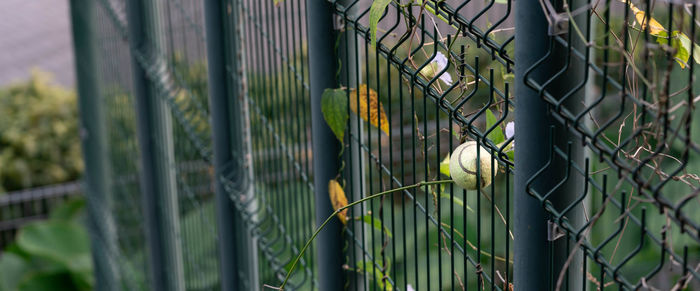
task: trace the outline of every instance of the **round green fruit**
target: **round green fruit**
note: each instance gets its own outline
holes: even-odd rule
[[[458,186],[465,189],[472,190],[485,187],[491,184],[492,180],[492,166],[491,155],[484,147],[478,146],[475,141],[467,141],[459,146],[452,152],[449,165],[451,177]],[[498,171],[498,163],[494,161],[493,165],[495,169],[494,173]],[[477,165],[479,165],[479,176],[477,180]],[[479,158],[477,161],[477,148],[479,151]]]

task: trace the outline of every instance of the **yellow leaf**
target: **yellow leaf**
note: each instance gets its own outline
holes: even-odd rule
[[[329,181],[328,189],[329,191],[329,196],[333,207],[336,211],[341,208],[348,205],[348,201],[342,188],[336,180],[333,179]],[[348,210],[344,209],[337,214],[338,217],[344,225],[347,221],[347,214]]]
[[[360,107],[358,112],[357,90],[353,89],[350,94],[350,107],[352,111],[375,127],[379,127],[385,133],[389,136],[389,125],[387,117],[382,104],[379,101],[377,92],[370,88],[369,91],[369,107],[367,103],[367,94],[368,90],[366,84],[361,84],[359,91],[359,103]]]
[[[665,32],[665,28],[656,20],[650,16],[649,19],[649,32],[651,35],[658,36],[663,32]],[[642,31],[646,28],[646,15],[644,11],[639,9],[631,3],[629,3],[630,9],[634,12],[637,22],[641,24]]]

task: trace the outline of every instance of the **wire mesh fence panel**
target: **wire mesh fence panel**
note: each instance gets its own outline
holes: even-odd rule
[[[109,224],[100,226],[118,235],[93,238],[93,248],[99,248],[116,268],[105,272],[115,272],[107,275],[117,279],[113,283],[123,288],[138,290],[148,290],[148,265],[146,257],[146,247],[144,243],[146,235],[142,222],[144,218],[141,205],[141,194],[138,173],[138,154],[136,135],[136,119],[134,111],[135,107],[132,90],[132,76],[129,64],[131,56],[128,43],[124,37],[125,23],[116,23],[112,20],[125,21],[124,14],[125,4],[117,2],[105,2],[108,6],[95,5],[95,30],[99,35],[99,40],[96,44],[95,53],[98,57],[95,66],[99,75],[95,77],[95,82],[100,82],[99,95],[90,98],[96,98],[98,103],[105,108],[104,113],[105,139],[109,145],[105,159],[113,177],[110,184],[105,187],[111,195],[99,204],[89,203],[88,207],[95,208],[97,213]],[[81,120],[82,123],[95,121]]]
[[[292,261],[299,253],[306,239],[311,236],[314,226],[314,210],[311,138],[311,120],[309,98],[309,82],[306,43],[306,24],[305,1],[289,1],[276,4],[271,1],[227,1],[229,9],[238,13],[238,22],[228,23],[230,31],[234,31],[240,47],[239,59],[241,67],[229,69],[229,81],[244,83],[241,96],[246,113],[244,139],[248,144],[247,158],[249,171],[253,178],[251,199],[247,203],[252,232],[258,242],[259,282],[252,282],[258,287],[264,284],[276,285],[284,277]],[[297,290],[311,290],[317,288],[313,254],[309,252],[302,258],[300,271],[291,279],[290,288]]]
[[[112,228],[97,233],[107,234],[99,244],[112,265],[116,267],[113,274],[105,275],[117,279],[118,289],[152,289],[159,284],[165,284],[169,290],[213,290],[219,288],[219,266],[216,219],[213,198],[214,173],[211,163],[206,62],[204,43],[203,4],[198,1],[155,1],[147,3],[105,0],[97,2],[94,19],[96,28],[96,80],[99,84],[99,99],[104,112],[104,121],[107,134],[108,156],[106,162],[111,178],[110,196],[105,200],[90,204],[101,217],[98,221],[113,223]],[[144,179],[148,179],[150,187],[144,187]],[[155,283],[160,279],[168,282]]]
[[[530,178],[528,186],[536,184],[557,165],[565,165],[567,173],[554,176],[562,183],[574,180],[583,181],[576,191],[578,198],[571,203],[549,204],[553,190],[540,187],[528,187],[528,193],[541,202],[551,221],[560,227],[561,240],[574,247],[567,258],[578,263],[551,277],[550,286],[557,288],[576,275],[591,288],[603,288],[676,290],[697,288],[699,251],[697,203],[700,186],[697,174],[699,164],[697,95],[695,69],[700,59],[693,57],[700,51],[696,45],[697,13],[695,4],[676,4],[663,1],[577,1],[567,2],[552,1],[551,5],[543,8],[550,19],[562,18],[568,24],[560,29],[551,26],[545,51],[525,72],[523,81],[528,92],[534,92],[546,105],[556,135],[563,134],[568,138],[562,142],[549,142],[551,155],[546,165]],[[582,207],[585,219],[572,223],[569,210]],[[585,150],[585,158],[574,158],[577,148]],[[560,86],[564,82],[574,82],[567,86]]]
[[[88,169],[106,169],[92,190],[108,184],[103,194],[90,198],[93,241],[107,257],[106,275],[122,288],[170,290],[258,290],[286,283],[285,290],[475,290],[635,290],[639,289],[678,290],[699,288],[700,220],[695,211],[700,190],[700,152],[694,68],[700,63],[695,4],[621,0],[593,1],[538,0],[434,1],[340,0],[336,1],[280,0],[170,1],[100,0],[95,9],[95,76],[102,113],[82,121],[104,121],[104,165],[88,163]],[[328,227],[302,256],[306,242],[321,225]],[[324,220],[335,209],[338,219]],[[85,154],[99,161],[100,154]]]
[[[505,128],[514,117],[509,80],[512,76],[512,19],[510,3],[496,4],[489,2],[436,3],[431,1],[409,5],[390,4],[378,12],[366,1],[339,1],[333,6],[340,19],[338,57],[343,69],[337,76],[349,101],[350,129],[345,141],[345,164],[341,181],[351,202],[370,194],[411,185],[424,181],[460,179],[460,186],[452,184],[421,187],[394,193],[350,208],[346,229],[346,283],[354,290],[430,290],[489,289],[508,290],[512,271],[511,195],[512,181],[512,158],[508,156],[513,140]],[[450,168],[450,159],[457,160],[462,167]],[[370,28],[377,19],[376,33]]]

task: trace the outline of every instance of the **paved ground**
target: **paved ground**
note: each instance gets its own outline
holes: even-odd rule
[[[70,87],[74,86],[75,80],[68,2],[67,0],[0,0],[0,53],[0,86],[16,81],[27,79],[30,75],[32,67],[53,73],[57,83]]]

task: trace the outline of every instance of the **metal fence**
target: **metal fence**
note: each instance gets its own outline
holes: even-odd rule
[[[83,193],[80,182],[70,182],[68,183],[52,185],[23,190],[4,193],[0,196],[0,252],[13,242],[18,230],[24,225],[33,221],[46,219],[51,211],[63,202],[69,199],[77,197],[82,197]]]
[[[648,1],[451,0],[447,1],[175,0],[71,0],[76,55],[90,223],[97,282],[100,289],[207,290],[259,290],[280,284],[308,238],[333,210],[328,183],[337,181],[350,202],[385,190],[410,187],[349,208],[344,222],[335,218],[321,233],[292,276],[286,290],[638,290],[676,290],[700,288],[700,218],[697,211],[700,189],[700,120],[694,67],[700,62],[695,5]],[[336,89],[348,117],[340,141],[325,121],[322,105],[325,89]],[[455,155],[472,186],[408,187],[422,181],[458,179],[459,173],[447,171]],[[462,149],[449,156],[459,144],[473,142],[474,167],[462,166]]]

